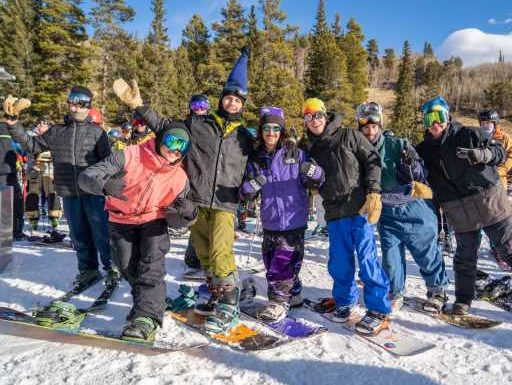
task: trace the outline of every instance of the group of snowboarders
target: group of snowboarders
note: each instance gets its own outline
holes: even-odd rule
[[[256,138],[247,129],[242,118],[248,95],[247,78],[248,52],[243,50],[224,86],[215,110],[205,95],[195,95],[189,102],[190,113],[183,122],[161,116],[143,101],[136,81],[116,80],[112,88],[119,100],[133,111],[132,128],[126,127],[126,139],[135,126],[144,128],[144,141],[112,150],[107,133],[88,118],[94,94],[86,87],[74,86],[67,97],[68,113],[62,125],[39,125],[33,136],[28,134],[18,120],[20,112],[30,106],[29,100],[8,97],[3,104],[7,122],[0,125],[0,144],[6,148],[6,136],[15,140],[31,155],[51,151],[56,195],[61,196],[72,242],[77,255],[79,272],[74,285],[85,287],[99,279],[99,261],[111,281],[124,277],[132,287],[133,305],[122,337],[131,341],[152,341],[163,320],[166,303],[165,256],[170,246],[168,228],[190,228],[189,253],[194,252],[205,274],[210,296],[206,302],[196,302],[194,311],[205,316],[204,330],[209,333],[226,333],[239,322],[241,290],[234,252],[235,216],[241,199],[260,197],[260,218],[263,230],[262,253],[268,286],[268,304],[258,313],[262,320],[270,321],[284,319],[291,308],[302,306],[300,271],[304,255],[304,240],[309,211],[308,189],[317,190],[322,198],[329,239],[328,271],[333,280],[332,298],[319,302],[317,311],[332,311],[332,321],[346,322],[353,317],[359,294],[356,279],[355,251],[367,313],[355,324],[358,332],[373,335],[389,327],[390,314],[402,306],[405,289],[407,248],[418,266],[427,290],[425,310],[467,315],[474,297],[478,250],[483,229],[503,266],[512,267],[512,210],[502,180],[512,166],[512,141],[499,127],[499,117],[495,110],[481,111],[479,128],[466,127],[452,119],[449,105],[440,95],[422,105],[425,138],[415,147],[385,128],[382,106],[370,101],[357,107],[356,129],[343,127],[341,114],[329,113],[322,99],[308,98],[303,104],[304,136],[299,144],[290,138],[283,109],[277,106],[261,106]],[[455,257],[455,302],[448,307],[447,274],[438,241],[437,211],[431,199],[439,204],[458,242]],[[1,164],[4,185],[12,172],[12,164]],[[378,257],[375,226],[381,238],[382,264]]]

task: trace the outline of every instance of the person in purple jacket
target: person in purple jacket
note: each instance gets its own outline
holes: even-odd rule
[[[263,238],[262,251],[268,285],[268,296],[270,303],[259,312],[258,317],[265,320],[281,320],[286,316],[290,307],[299,307],[303,304],[300,294],[302,287],[299,276],[304,253],[304,237],[308,216],[308,187],[318,187],[324,182],[324,171],[315,162],[307,159],[305,153],[294,146],[284,146],[285,135],[285,121],[282,109],[275,107],[263,107],[260,111],[260,118],[258,132],[259,143],[255,152],[249,160],[241,190],[242,198],[254,197],[261,192],[261,219],[263,230]]]

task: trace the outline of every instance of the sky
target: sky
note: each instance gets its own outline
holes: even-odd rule
[[[506,61],[512,61],[512,0],[325,0],[329,23],[333,22],[335,13],[341,14],[343,26],[352,16],[362,26],[366,39],[376,38],[382,55],[385,48],[393,48],[400,53],[403,43],[407,38],[415,52],[421,52],[425,41],[431,42],[436,53],[442,60],[456,55],[462,57],[466,66],[489,62],[497,61],[498,51],[502,50]],[[221,19],[220,12],[227,0],[165,0],[167,15],[166,25],[173,46],[177,46],[181,41],[181,32],[194,13],[200,14],[208,25]],[[287,12],[289,24],[298,26],[302,32],[310,32],[315,22],[315,17],[318,0],[281,0],[282,9]],[[142,38],[147,35],[152,17],[150,1],[127,0],[126,2],[136,10],[136,19],[124,27]],[[252,5],[259,5],[259,0],[239,0],[247,10]],[[84,6],[87,10],[91,7],[92,0],[84,0]]]

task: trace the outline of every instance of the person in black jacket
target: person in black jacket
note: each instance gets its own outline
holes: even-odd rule
[[[499,142],[490,138],[485,132],[478,128],[466,127],[455,121],[449,119],[449,106],[443,98],[439,96],[426,102],[422,107],[426,132],[424,140],[418,146],[418,152],[423,159],[428,170],[428,180],[441,207],[447,218],[449,224],[455,232],[457,247],[454,259],[455,283],[455,302],[451,308],[447,307],[445,311],[457,314],[468,314],[474,296],[480,231],[482,229],[496,246],[497,250],[507,263],[512,267],[512,208],[507,199],[506,192],[499,180],[496,166],[505,160],[506,154]]]
[[[185,122],[190,131],[191,141],[191,149],[185,160],[185,166],[190,182],[190,191],[187,197],[199,207],[198,220],[191,229],[192,241],[202,267],[208,274],[207,280],[212,294],[211,301],[205,304],[198,304],[194,310],[206,316],[205,330],[210,333],[222,333],[239,323],[239,298],[238,275],[233,251],[234,239],[234,216],[240,200],[239,189],[242,182],[249,153],[252,148],[252,138],[242,122],[242,114],[247,95],[247,75],[248,53],[244,49],[228,78],[222,92],[217,110],[205,115],[191,115]],[[122,79],[118,79],[114,84],[114,91],[121,101],[132,109],[145,120],[148,126],[157,133],[174,123],[161,117],[151,108],[144,106],[136,81],[133,79],[131,86]]]
[[[323,203],[329,236],[329,255],[328,270],[334,281],[333,292],[336,308],[331,319],[337,322],[348,322],[352,313],[351,309],[358,304],[358,291],[355,280],[355,270],[354,251],[356,252],[359,264],[359,276],[364,284],[364,301],[368,310],[365,316],[355,327],[358,332],[368,334],[376,334],[389,327],[388,315],[391,311],[389,296],[389,280],[378,260],[373,226],[379,219],[382,206],[380,194],[381,190],[381,161],[378,152],[362,134],[355,129],[341,128],[341,116],[327,114],[324,104],[321,100],[314,98],[305,101],[303,112],[308,137],[310,141],[310,156],[325,170],[325,182],[319,190]]]
[[[89,194],[80,189],[78,182],[78,175],[88,167],[106,158],[111,153],[109,141],[105,132],[98,126],[89,122],[88,115],[92,100],[92,93],[87,87],[73,86],[67,98],[69,111],[64,124],[51,126],[45,123],[38,126],[38,136],[29,136],[17,119],[17,114],[10,113],[11,107],[16,102],[15,98],[7,99],[4,104],[9,132],[15,140],[19,142],[25,150],[34,155],[50,150],[53,156],[55,189],[57,194],[63,198],[64,213],[70,229],[70,236],[77,255],[79,272],[74,283],[77,288],[85,287],[100,279],[98,253],[109,279],[119,279],[119,271],[112,266],[108,232],[107,214],[104,209],[105,197]]]

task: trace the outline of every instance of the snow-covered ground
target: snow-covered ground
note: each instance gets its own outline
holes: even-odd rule
[[[431,317],[404,309],[394,318],[395,322],[418,337],[435,344],[436,348],[417,356],[397,358],[315,314],[304,310],[293,311],[295,315],[324,325],[329,328],[329,332],[311,339],[294,342],[271,350],[252,353],[242,353],[221,345],[212,344],[205,348],[150,357],[135,354],[0,335],[0,384],[137,384],[141,385],[166,384],[259,384],[311,384],[318,385],[331,384],[430,385],[439,384],[462,385],[512,384],[512,314],[480,301],[474,301],[474,313],[505,321],[502,325],[492,330],[474,331],[461,329],[438,322]],[[19,241],[14,248],[14,260],[0,276],[0,305],[28,312],[39,304],[44,304],[62,294],[69,286],[76,273],[76,260],[73,251],[46,247],[40,247]],[[304,285],[304,296],[311,298],[330,296],[331,281],[326,270],[327,240],[320,237],[307,241],[305,262],[301,274]],[[83,323],[86,328],[120,331],[131,304],[128,284],[124,281],[107,309],[99,315],[91,315]],[[181,280],[186,239],[174,239],[167,260],[167,291],[169,296],[175,296]],[[157,338],[172,341],[204,341],[205,337],[167,318],[164,327]],[[235,249],[240,267],[257,263],[260,239],[255,237],[250,258],[251,236],[247,235],[237,240]],[[425,292],[417,267],[409,260],[408,292],[423,296]],[[91,302],[101,289],[98,284],[73,302],[82,307]],[[495,274],[500,273],[493,261],[486,258],[487,252],[484,248],[479,267]],[[263,272],[254,276],[262,292],[265,285]],[[449,274],[453,277],[451,258],[446,258]],[[249,270],[241,268],[241,277],[247,276]],[[453,284],[449,292],[453,299]]]

